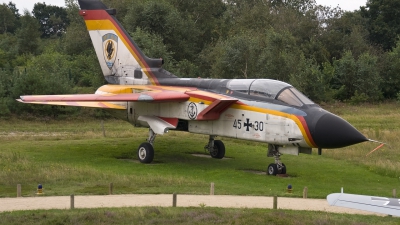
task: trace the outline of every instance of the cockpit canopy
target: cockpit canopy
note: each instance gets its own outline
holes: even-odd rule
[[[299,91],[287,83],[275,80],[267,79],[235,79],[228,82],[227,87],[228,89],[253,96],[256,96],[262,99],[274,100],[278,100],[287,104],[300,107],[304,105],[316,104]]]

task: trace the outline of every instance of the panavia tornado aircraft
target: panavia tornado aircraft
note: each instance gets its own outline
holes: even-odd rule
[[[268,143],[268,156],[275,157],[275,162],[268,165],[268,175],[286,174],[286,166],[280,160],[281,154],[311,153],[313,148],[318,148],[320,153],[323,148],[339,148],[367,141],[373,141],[368,139],[347,122],[341,118],[323,109],[289,84],[280,81],[268,79],[218,79],[180,78],[163,69],[163,60],[146,57],[115,17],[117,10],[108,8],[100,0],[79,0],[80,14],[84,19],[96,52],[104,76],[109,84],[101,87],[93,94],[63,95],[41,95],[21,96],[19,101],[26,103],[105,108],[119,111],[123,118],[135,126],[149,127],[149,138],[138,147],[137,154],[139,161],[143,163],[151,163],[154,157],[153,145],[157,134],[167,133],[169,129],[209,135],[208,143],[205,147],[213,158],[222,159],[225,154],[225,147],[222,141],[214,139],[220,136]]]

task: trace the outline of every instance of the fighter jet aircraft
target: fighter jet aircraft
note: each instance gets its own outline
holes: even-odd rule
[[[108,8],[99,0],[79,0],[80,14],[84,19],[105,78],[109,84],[101,87],[93,94],[64,95],[20,96],[19,102],[27,103],[106,108],[118,111],[121,117],[135,126],[149,127],[149,138],[137,148],[137,157],[141,163],[151,163],[154,157],[154,142],[157,134],[162,135],[170,129],[208,135],[208,142],[205,147],[213,158],[222,159],[225,155],[225,147],[222,141],[214,138],[220,136],[268,143],[268,156],[276,158],[268,167],[268,175],[286,174],[286,166],[280,160],[281,154],[311,153],[313,148],[318,148],[320,153],[323,148],[339,148],[367,141],[369,140],[346,121],[320,107],[288,83],[269,79],[220,79],[180,78],[163,69],[163,59],[147,58],[115,17],[117,10]]]

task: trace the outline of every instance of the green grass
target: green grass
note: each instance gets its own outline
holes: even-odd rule
[[[308,196],[312,198],[325,198],[327,194],[340,191],[343,186],[345,192],[372,195],[391,196],[393,189],[400,187],[400,157],[398,153],[399,145],[396,140],[400,135],[400,118],[397,104],[357,106],[337,105],[327,109],[345,118],[370,138],[390,143],[392,148],[384,148],[367,157],[365,155],[378,145],[373,143],[364,143],[340,149],[324,150],[322,157],[315,154],[295,156],[285,155],[281,158],[288,168],[289,178],[275,177],[257,174],[248,171],[265,171],[268,164],[274,160],[266,157],[267,144],[224,138],[227,159],[219,160],[193,156],[192,153],[205,154],[203,148],[208,140],[208,136],[172,131],[164,136],[157,136],[155,144],[155,162],[148,165],[140,164],[136,159],[136,148],[147,139],[147,129],[133,127],[126,122],[117,120],[108,120],[104,122],[107,137],[103,137],[101,121],[69,118],[69,120],[34,120],[26,121],[15,119],[0,121],[0,197],[15,197],[17,184],[22,184],[22,196],[34,196],[39,183],[43,184],[45,195],[66,195],[107,194],[109,182],[114,184],[114,193],[157,193],[208,194],[210,183],[215,182],[215,194],[254,195],[270,195],[301,197],[304,186],[308,187]],[[286,186],[291,183],[294,189],[292,194],[286,193]]]
[[[60,210],[24,211],[0,213],[1,223],[6,224],[97,224],[161,224],[165,225],[194,224],[294,224],[298,225],[307,224],[347,224],[352,225],[385,224],[398,224],[398,218],[360,215],[354,215],[336,214],[320,212],[260,209],[241,209],[203,208],[177,208],[137,207],[135,208],[116,208]]]

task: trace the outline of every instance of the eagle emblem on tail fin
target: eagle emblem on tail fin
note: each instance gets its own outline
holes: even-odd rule
[[[110,33],[108,33],[102,36],[103,48],[103,53],[104,57],[107,67],[111,70],[113,66],[116,59],[118,46],[118,36],[114,34]]]

